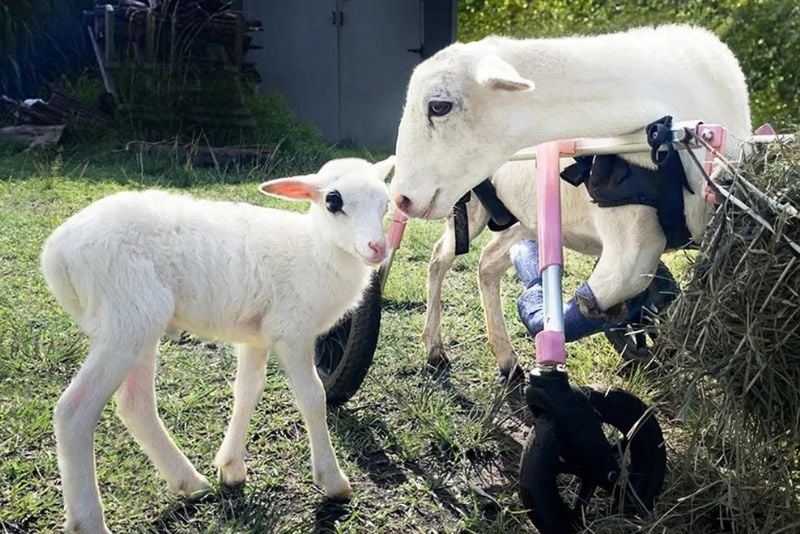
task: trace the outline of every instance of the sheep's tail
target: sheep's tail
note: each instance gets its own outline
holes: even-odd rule
[[[83,306],[76,290],[68,268],[68,262],[63,251],[63,243],[59,238],[60,233],[58,229],[44,244],[41,256],[41,269],[48,286],[55,297],[64,310],[80,324],[83,314]]]

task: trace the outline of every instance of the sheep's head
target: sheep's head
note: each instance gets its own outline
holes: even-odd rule
[[[520,148],[518,132],[520,125],[520,109],[528,92],[534,90],[534,82],[524,78],[507,62],[494,52],[496,41],[487,40],[474,43],[453,45],[417,66],[410,79],[405,106],[398,133],[395,174],[391,184],[391,190],[395,203],[410,216],[434,219],[444,217],[460,197],[492,173]]]
[[[320,238],[332,242],[342,250],[357,257],[370,266],[376,266],[385,259],[386,247],[382,223],[388,207],[389,197],[384,181],[394,166],[394,156],[374,164],[355,158],[340,159],[329,161],[315,174],[284,178],[262,183],[259,189],[265,194],[291,200],[308,200],[312,202],[311,212]]]

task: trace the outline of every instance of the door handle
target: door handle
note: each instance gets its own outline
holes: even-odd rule
[[[420,44],[420,47],[407,49],[407,52],[415,53],[420,55],[421,56],[425,55],[424,54],[424,46]]]

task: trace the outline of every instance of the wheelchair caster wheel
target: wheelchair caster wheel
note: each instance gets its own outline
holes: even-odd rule
[[[620,477],[613,485],[612,491],[599,490],[602,495],[596,495],[597,484],[583,479],[574,467],[563,461],[559,440],[553,420],[546,417],[538,418],[527,440],[522,457],[520,471],[520,497],[534,525],[543,534],[572,532],[582,524],[587,514],[605,514],[648,515],[652,510],[663,483],[666,467],[666,452],[660,427],[655,417],[637,397],[623,390],[613,389],[606,392],[591,388],[582,388],[587,393],[590,403],[597,413],[614,456],[620,467]]]

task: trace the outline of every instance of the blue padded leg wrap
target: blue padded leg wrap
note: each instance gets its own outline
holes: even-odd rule
[[[603,330],[640,319],[644,307],[654,307],[659,308],[673,298],[677,290],[677,285],[666,267],[660,264],[653,285],[640,294],[627,300],[614,317],[600,309],[596,299],[590,287],[585,283],[579,287],[575,294],[564,306],[565,341],[574,341]],[[544,329],[543,294],[542,281],[539,267],[538,244],[532,240],[523,240],[512,247],[509,252],[514,266],[526,290],[519,297],[517,303],[520,319],[533,337]]]
[[[600,311],[595,297],[588,284],[584,283],[578,289],[573,297],[564,305],[564,317],[565,335],[566,341],[574,341],[595,333],[602,331],[605,327],[610,326],[606,318]],[[588,317],[581,311],[581,307],[598,312],[598,315],[594,317]]]
[[[519,242],[510,248],[509,253],[510,257],[524,287],[529,288],[536,284],[541,284],[541,275],[539,271],[539,267],[538,244],[532,240],[524,240]]]
[[[597,302],[591,290],[587,284],[583,284],[577,291],[575,296],[564,305],[564,321],[566,341],[573,341],[600,331],[611,324],[604,317],[588,317],[584,315],[578,302],[590,305],[588,309],[597,309]],[[544,329],[543,292],[541,280],[523,292],[517,302],[520,319],[533,337]]]

